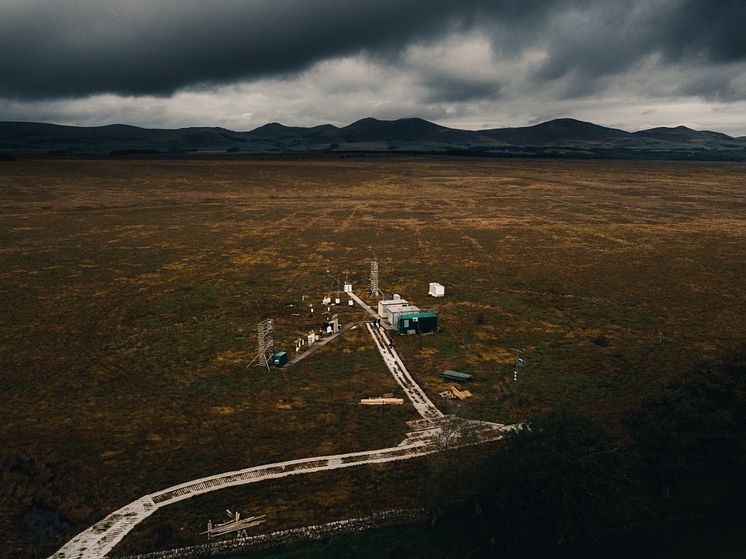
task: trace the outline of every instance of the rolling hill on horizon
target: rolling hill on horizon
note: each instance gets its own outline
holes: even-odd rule
[[[398,152],[417,153],[438,153],[493,156],[580,157],[746,160],[746,137],[735,138],[719,132],[694,130],[685,126],[652,128],[635,132],[630,132],[569,118],[555,119],[532,126],[488,129],[474,131],[446,127],[420,118],[404,118],[396,120],[380,120],[369,116],[343,127],[327,124],[310,127],[292,127],[277,123],[269,123],[249,131],[234,131],[219,127],[192,127],[176,129],[153,129],[121,124],[91,127],[84,127],[28,122],[0,122],[0,152],[17,154],[96,155],[140,154],[233,153],[255,154],[315,152],[364,153]]]

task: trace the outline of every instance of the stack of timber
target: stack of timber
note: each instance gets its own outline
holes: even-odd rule
[[[474,396],[469,390],[460,390],[453,385],[449,390],[439,393],[441,397],[449,399],[456,399],[463,400],[467,398]]]
[[[365,405],[404,405],[404,398],[386,397],[390,395],[384,395],[384,397],[372,398],[365,398],[360,400],[360,404]]]
[[[452,394],[459,400],[463,400],[467,398],[472,397],[472,393],[468,390],[460,390],[458,389],[454,386],[452,386],[451,389]]]

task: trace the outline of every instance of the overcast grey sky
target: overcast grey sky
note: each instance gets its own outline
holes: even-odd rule
[[[449,126],[473,129],[531,124],[552,118],[568,116],[629,130],[679,124],[746,136],[746,0],[252,0],[240,1],[218,0],[0,0],[0,119],[91,125],[119,122],[150,127],[219,126],[245,131],[275,120],[289,125],[346,124],[363,117],[392,118],[418,116]]]

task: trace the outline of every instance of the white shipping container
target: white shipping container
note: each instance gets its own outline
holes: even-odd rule
[[[443,285],[434,282],[429,284],[429,295],[435,297],[443,297],[445,293],[445,289]]]
[[[407,314],[420,312],[420,309],[416,306],[410,305],[405,306],[396,307],[389,310],[388,315],[385,317],[389,322],[392,326],[396,327],[398,321],[401,314]]]
[[[407,304],[406,300],[401,298],[396,300],[382,300],[378,302],[378,314],[383,317],[385,313],[387,308],[391,306],[402,306]]]

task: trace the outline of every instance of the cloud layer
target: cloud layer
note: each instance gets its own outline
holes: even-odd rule
[[[250,2],[184,0],[99,2],[92,0],[0,0],[0,119],[42,120],[87,124],[121,121],[151,126],[220,125],[243,129],[277,119],[290,124],[343,123],[364,116],[420,116],[462,126],[520,124],[561,115],[594,118],[599,122],[624,127],[682,123],[746,134],[746,2],[739,0],[600,0],[516,1],[366,0],[254,0]]]

